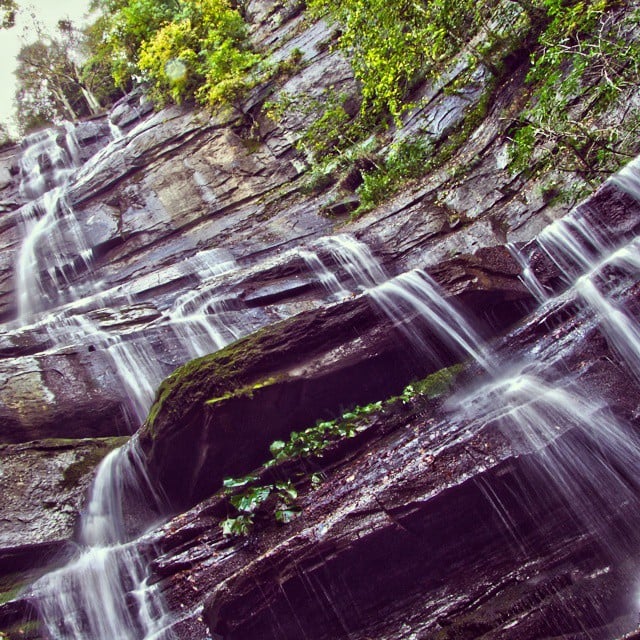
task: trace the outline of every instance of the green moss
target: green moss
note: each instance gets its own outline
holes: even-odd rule
[[[448,393],[464,368],[464,364],[456,364],[440,370],[413,384],[416,395],[424,396],[430,399],[434,399],[442,396]]]
[[[23,586],[17,586],[7,591],[0,592],[0,605],[1,605],[9,601],[14,599],[20,592]]]
[[[297,316],[266,327],[229,345],[222,350],[191,361],[176,369],[160,386],[146,421],[146,429],[153,438],[157,435],[158,417],[165,414],[170,421],[179,414],[181,416],[191,411],[199,411],[207,401],[229,397],[240,392],[248,392],[271,378],[264,378],[265,373],[272,374],[271,368],[274,360],[274,354],[278,354],[278,361],[286,366],[286,346],[290,327],[297,325],[305,326],[305,319]],[[309,330],[308,335],[314,335]],[[255,381],[248,384],[251,379]]]
[[[125,444],[129,437],[111,437],[97,440],[93,447],[81,454],[76,461],[68,466],[64,471],[60,486],[66,489],[76,487],[83,477],[97,467],[104,457],[114,449]]]
[[[249,385],[227,392],[221,396],[208,400],[204,403],[208,405],[213,405],[231,398],[238,398],[243,397],[248,398],[252,398],[255,391],[273,384],[277,381],[277,378],[272,376],[259,381],[253,384]]]
[[[0,605],[14,598],[19,595],[21,591],[33,583],[49,570],[46,568],[40,567],[36,569],[31,569],[10,573],[0,574]]]

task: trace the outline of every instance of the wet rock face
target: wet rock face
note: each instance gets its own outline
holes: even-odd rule
[[[219,525],[230,507],[217,495],[167,524],[157,537],[162,551],[154,566],[170,605],[190,606],[206,597],[204,617],[210,633],[227,638],[415,638],[576,638],[586,631],[597,638],[617,638],[636,623],[635,586],[640,565],[636,560],[640,547],[637,479],[630,476],[630,451],[570,420],[567,425],[554,416],[558,432],[535,446],[508,421],[502,424],[494,412],[501,397],[487,403],[488,416],[468,411],[468,405],[494,393],[495,383],[471,367],[461,379],[457,404],[420,400],[390,406],[382,415],[372,418],[359,440],[344,442],[321,458],[273,469],[273,478],[298,478],[300,516],[288,525],[277,524],[267,509],[256,515],[256,527],[247,540],[223,538]],[[626,447],[636,453],[639,406],[634,382],[593,323],[572,300],[563,299],[552,309],[543,310],[506,338],[496,354],[513,364],[535,350],[542,362],[562,361],[561,372],[547,365],[537,373],[551,379],[554,391],[570,393],[569,414],[580,410],[581,403],[606,399],[608,409],[600,428],[618,420]],[[626,290],[625,304],[638,299],[637,285]],[[193,619],[188,637],[206,637]],[[309,481],[309,466],[323,478],[318,486]],[[604,511],[582,511],[581,504],[596,505]],[[568,476],[549,462],[568,464]]]
[[[0,149],[0,216],[5,217],[3,216],[19,207],[23,202],[19,192],[19,166],[20,148],[16,145]]]
[[[0,413],[2,424],[0,428],[0,442],[21,442],[50,437],[76,438],[126,434],[128,430],[119,389],[120,384],[113,374],[110,363],[98,358],[86,348],[78,351],[40,356],[4,359],[0,367]],[[88,418],[91,414],[95,418],[88,423]]]
[[[40,570],[51,554],[65,555],[94,466],[115,441],[85,441],[81,438],[119,435],[140,423],[125,418],[127,389],[115,366],[116,344],[140,346],[153,364],[153,387],[180,365],[159,388],[152,411],[139,433],[151,478],[177,516],[139,540],[153,570],[175,622],[176,638],[364,640],[578,638],[582,632],[608,640],[633,627],[639,551],[636,467],[623,455],[576,428],[564,411],[548,420],[569,424],[536,448],[496,418],[505,371],[527,383],[526,373],[583,406],[574,392],[580,384],[600,416],[623,423],[632,442],[639,417],[637,384],[575,296],[568,295],[528,317],[535,304],[506,241],[514,241],[547,291],[564,290],[563,273],[532,237],[564,210],[543,198],[538,182],[508,172],[503,113],[518,97],[527,70],[522,66],[494,95],[487,118],[452,161],[355,222],[344,217],[359,204],[355,190],[369,164],[354,165],[328,192],[302,192],[306,159],[294,145],[314,116],[290,110],[278,124],[263,113],[263,100],[304,91],[319,99],[329,87],[352,94],[348,109],[358,109],[357,87],[346,59],[330,47],[332,27],[303,20],[300,3],[249,1],[245,7],[257,46],[274,50],[274,63],[303,55],[299,69],[250,94],[238,112],[215,115],[175,107],[156,113],[138,94],[124,98],[106,118],[80,124],[76,134],[81,163],[65,192],[90,260],[80,260],[74,242],[41,247],[41,256],[62,258],[60,288],[44,263],[43,306],[61,311],[57,321],[82,319],[95,323],[96,334],[56,342],[55,331],[40,322],[20,328],[9,322],[0,334],[0,442],[0,457],[7,527],[0,536],[0,572]],[[497,381],[467,362],[453,399],[413,398],[386,404],[351,438],[331,444],[319,458],[287,460],[259,473],[266,484],[289,478],[298,485],[300,515],[287,525],[273,521],[274,497],[257,511],[249,538],[223,537],[219,522],[235,513],[219,489],[224,477],[250,474],[270,457],[269,444],[360,404],[386,399],[414,380],[462,357],[434,331],[424,337],[435,357],[430,359],[395,329],[321,238],[339,229],[369,245],[388,278],[411,269],[425,269],[484,339],[496,341]],[[0,318],[10,320],[17,311],[15,265],[23,235],[18,150],[0,150]],[[425,127],[435,143],[442,142],[481,98],[490,78],[478,67],[467,90],[451,93],[443,86],[418,88],[420,104],[386,142]],[[558,493],[545,462],[574,451],[619,478],[624,501],[591,484],[587,492],[608,497],[604,518],[586,525],[571,507],[580,496]],[[639,230],[640,207],[623,184],[606,184],[580,210],[611,239],[628,238]],[[179,337],[185,308],[205,322],[221,317],[234,345],[184,365],[209,329]],[[0,622],[29,617],[22,599],[0,609]],[[335,294],[310,263],[320,260],[343,290]],[[635,284],[618,298],[638,315],[639,293]],[[541,354],[561,369],[526,369]],[[139,503],[131,504],[128,516],[135,526]],[[88,296],[79,308],[68,305],[76,296]],[[476,402],[486,413],[464,412]],[[502,341],[501,334],[527,318]],[[398,322],[414,320],[411,309]]]
[[[243,475],[268,457],[268,445],[276,439],[286,439],[295,428],[312,426],[318,419],[332,418],[354,405],[365,404],[399,392],[414,378],[455,361],[456,353],[425,328],[425,352],[410,353],[400,334],[368,296],[360,297],[299,314],[284,322],[271,325],[217,353],[192,362],[174,372],[162,385],[141,434],[149,468],[174,508],[186,508],[211,494],[226,476]],[[483,311],[477,314],[478,322],[496,332],[522,316],[532,297],[517,278],[518,270],[506,249],[491,248],[481,253],[444,264],[434,273],[453,302],[463,305],[477,304]],[[251,447],[238,446],[238,442],[251,442]]]
[[[311,426],[317,419],[334,417],[337,409],[364,403],[398,392],[415,371],[415,365],[398,344],[389,325],[380,323],[368,300],[362,299],[324,310],[302,314],[282,324],[270,327],[218,353],[177,370],[160,388],[157,400],[141,433],[149,468],[174,507],[183,509],[208,496],[220,486],[224,477],[242,474],[266,460],[271,442],[286,437],[298,426]],[[251,442],[251,446],[237,445],[243,442]]]
[[[25,546],[38,547],[42,556],[51,555],[51,549],[73,537],[73,533],[97,464],[109,451],[125,442],[126,438],[104,439],[56,439],[35,441],[27,444],[0,445],[0,491],[3,496],[3,527],[0,540],[4,562],[0,561],[3,571],[7,571],[8,550],[18,542]],[[25,557],[25,561],[37,564],[38,552],[32,551],[30,560]],[[14,571],[25,567],[13,567]]]

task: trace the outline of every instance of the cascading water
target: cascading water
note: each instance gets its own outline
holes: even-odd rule
[[[36,312],[54,305],[58,300],[58,292],[64,289],[61,285],[82,263],[85,267],[90,256],[81,230],[65,197],[65,186],[76,168],[79,160],[73,128],[69,125],[64,136],[60,131],[48,130],[36,134],[25,141],[25,148],[21,158],[21,179],[20,191],[24,196],[36,200],[21,209],[25,238],[17,258],[16,270],[16,294],[20,321],[24,323]],[[63,258],[66,254],[74,256],[72,262],[66,262]],[[64,252],[64,248],[70,246],[72,250]]]
[[[619,468],[636,469],[640,463],[640,442],[628,427],[606,411],[603,404],[588,398],[585,393],[563,377],[554,356],[536,355],[536,360],[507,365],[507,373],[501,372],[497,357],[483,348],[481,339],[463,315],[445,298],[435,282],[423,271],[411,271],[389,279],[366,246],[345,235],[321,243],[323,248],[337,264],[346,256],[347,272],[387,316],[422,356],[430,358],[437,365],[440,355],[432,344],[444,344],[460,358],[475,361],[490,378],[480,387],[458,394],[450,401],[452,438],[469,438],[487,425],[493,424],[501,430],[518,452],[536,454],[535,473],[545,476],[544,482],[566,500],[567,506],[586,527],[609,539],[607,526],[620,504],[638,504],[638,487],[619,474]],[[600,319],[603,330],[637,377],[640,370],[639,332],[637,323],[609,297],[599,291],[593,282],[607,269],[615,268],[634,279],[640,270],[637,238],[617,249],[594,229],[571,214],[567,219],[552,225],[542,233],[540,243],[552,259],[559,265],[576,294],[589,303]],[[549,298],[520,254],[517,259],[528,272],[524,280],[535,284],[531,293],[537,298]],[[314,254],[320,279],[331,293],[336,293],[335,284],[324,275],[331,269]],[[459,423],[467,425],[464,435],[455,429]],[[580,249],[586,242],[589,248],[588,254]],[[348,253],[341,253],[345,246],[351,247]]]
[[[627,363],[632,374],[640,381],[640,323],[616,301],[616,283],[621,279],[636,279],[640,273],[640,236],[623,237],[614,243],[590,222],[584,211],[576,210],[564,218],[553,223],[543,230],[536,239],[536,243],[559,269],[570,293],[574,293],[585,306],[597,315],[601,329],[613,347]],[[636,160],[610,179],[612,183],[635,198],[640,197],[640,161]],[[520,261],[523,266],[523,281],[528,284],[533,295],[538,296],[542,289],[526,259],[521,256]],[[545,294],[546,300],[551,294]]]
[[[571,376],[563,374],[563,344],[553,340],[547,347],[536,346],[520,363],[508,363],[508,372],[500,374],[496,368],[488,381],[474,389],[461,392],[450,399],[451,423],[465,425],[464,433],[456,432],[453,437],[466,438],[486,427],[499,428],[520,455],[536,454],[529,468],[529,486],[546,488],[564,501],[566,510],[597,540],[610,562],[619,566],[626,566],[640,541],[634,516],[640,509],[639,487],[636,479],[640,466],[640,440],[632,428],[609,411],[605,404],[589,396],[591,390],[577,387]],[[604,236],[579,209],[547,227],[535,242],[559,268],[567,288],[558,296],[578,301],[628,367],[629,374],[640,382],[640,326],[618,298],[619,292],[636,282],[640,271],[639,238],[624,236],[615,241]],[[555,305],[552,294],[542,288],[528,262],[520,257],[524,282],[529,284],[533,295]],[[622,172],[626,189],[640,195],[637,163],[633,163]],[[511,519],[500,504],[494,504],[506,523]],[[544,497],[530,492],[529,500],[538,502]],[[575,335],[566,339],[579,340]]]
[[[72,152],[60,152],[60,160],[43,163],[63,167],[54,184],[39,173],[43,162],[25,165],[25,191],[39,198],[36,208],[25,208],[25,212],[38,212],[26,218],[25,235],[17,266],[19,296],[21,300],[20,322],[37,318],[56,346],[87,344],[106,355],[120,381],[134,427],[142,422],[149,410],[156,387],[167,372],[159,364],[153,348],[142,329],[123,337],[91,320],[87,310],[115,307],[128,297],[118,290],[100,290],[103,283],[93,280],[90,267],[91,250],[86,246],[84,233],[65,197],[69,179],[75,169]],[[137,640],[141,638],[170,638],[170,620],[155,589],[147,585],[146,556],[141,550],[142,542],[128,535],[122,507],[125,494],[129,502],[133,493],[146,494],[141,503],[152,494],[133,443],[109,455],[100,465],[79,534],[79,555],[65,567],[46,576],[33,586],[40,613],[51,637],[60,640]],[[184,273],[197,273],[200,285],[177,298],[149,327],[155,331],[167,326],[180,346],[183,360],[211,353],[248,332],[237,318],[247,311],[216,295],[215,282],[222,276],[232,275],[239,267],[230,254],[212,249],[197,253],[182,266]],[[318,241],[315,248],[291,252],[301,256],[322,286],[344,298],[387,279],[366,246],[345,235]],[[70,272],[67,256],[75,254],[83,261],[77,273]],[[47,152],[50,157],[57,153],[59,137],[47,136],[44,143],[54,146]],[[317,252],[330,256],[331,265],[324,265]],[[118,138],[117,144],[126,144],[126,138]],[[76,286],[77,275],[83,284]]]
[[[580,389],[562,370],[562,344],[547,350],[536,348],[519,363],[505,363],[482,347],[481,339],[462,314],[446,301],[433,280],[425,272],[413,271],[388,280],[371,255],[367,254],[371,268],[358,271],[357,282],[423,357],[437,363],[440,355],[433,347],[433,335],[461,358],[474,360],[489,378],[478,386],[461,391],[449,400],[448,436],[437,445],[445,448],[454,440],[472,441],[482,429],[499,429],[518,455],[532,456],[524,496],[533,505],[544,499],[535,487],[546,487],[551,498],[562,500],[568,514],[598,541],[610,563],[624,567],[640,542],[636,520],[628,515],[640,511],[640,484],[636,479],[640,466],[640,440],[634,430],[607,409],[606,404],[591,397],[588,389]],[[640,272],[640,237],[623,237],[615,243],[578,211],[547,227],[537,239],[538,245],[559,269],[569,290],[563,294],[581,300],[613,347],[627,364],[630,372],[640,383],[640,325],[616,298],[618,289],[636,281]],[[550,300],[553,294],[542,287],[524,256],[513,245],[510,250],[523,269],[522,279],[540,303]],[[640,178],[635,162],[611,180],[622,181],[625,191],[640,197]],[[512,536],[519,538],[519,533],[507,524],[513,519],[502,504],[493,504]],[[358,250],[357,256],[365,255],[366,247]]]
[[[113,640],[170,639],[169,621],[156,588],[147,585],[148,571],[145,555],[140,552],[138,541],[127,541],[127,529],[122,507],[126,499],[131,504],[133,494],[139,494],[138,500],[141,504],[154,502],[157,508],[161,501],[153,494],[134,443],[110,453],[99,467],[86,511],[82,519],[80,534],[81,554],[64,568],[47,575],[36,583],[33,588],[43,622],[53,640]]]
[[[33,588],[42,619],[51,637],[57,640],[138,640],[142,638],[171,638],[163,630],[167,620],[155,589],[146,584],[146,561],[136,540],[129,540],[122,507],[125,494],[129,502],[138,495],[138,504],[160,503],[151,490],[135,445],[131,444],[113,452],[100,465],[79,534],[80,554],[65,567],[42,578]],[[71,130],[67,129],[66,144],[60,147],[60,133],[39,134],[26,148],[22,164],[22,193],[39,200],[23,208],[24,239],[16,265],[16,286],[19,303],[19,322],[24,322],[64,301],[77,301],[77,293],[68,278],[77,274],[77,267],[87,273],[92,253],[86,244],[83,231],[66,200],[66,186],[77,165],[78,158]],[[72,306],[62,312],[43,314],[39,318],[55,345],[90,343],[108,354],[121,382],[133,415],[131,424],[141,424],[152,402],[158,375],[157,363],[146,342],[125,344],[119,337],[103,330]],[[83,292],[91,295],[84,305],[110,304],[109,292],[95,296],[100,284],[89,278]]]
[[[106,355],[119,381],[124,394],[124,404],[123,408],[129,424],[134,429],[143,422],[153,401],[156,389],[162,378],[162,371],[158,369],[157,360],[149,343],[142,337],[135,339],[130,338],[125,342],[120,335],[101,329],[96,322],[81,313],[64,313],[51,316],[44,326],[55,344],[91,344],[93,349],[98,349]]]
[[[603,533],[621,503],[636,504],[636,486],[619,474],[619,466],[637,469],[640,447],[625,425],[608,414],[602,405],[561,377],[550,357],[513,365],[503,374],[464,315],[447,302],[432,279],[423,271],[413,271],[390,279],[365,245],[346,235],[317,240],[310,248],[294,250],[333,300],[364,291],[424,355],[439,358],[431,348],[430,333],[459,357],[476,361],[490,380],[452,399],[450,422],[466,425],[464,434],[452,427],[451,438],[470,438],[474,431],[495,424],[522,454],[535,453],[537,468],[586,526]],[[43,619],[53,639],[93,640],[169,638],[170,621],[155,590],[148,586],[144,558],[139,540],[128,540],[125,514],[121,510],[123,493],[142,492],[145,502],[151,493],[133,445],[110,455],[100,466],[80,532],[81,555],[66,567],[45,577],[35,586]],[[38,138],[39,151],[25,152],[23,193],[40,198],[39,208],[24,209],[25,237],[18,268],[22,320],[61,302],[50,292],[52,286],[74,293],[68,282],[76,266],[87,273],[91,255],[64,195],[66,182],[74,166],[73,144],[68,142],[66,153],[49,152],[49,160],[43,161],[42,145],[58,144],[57,137]],[[545,230],[538,239],[540,248],[559,266],[574,294],[587,303],[600,319],[603,330],[640,380],[640,332],[636,323],[615,298],[616,291],[604,275],[613,271],[635,278],[640,268],[637,238],[622,246],[614,246],[579,216],[571,216]],[[246,309],[232,309],[229,300],[216,295],[214,281],[239,269],[232,256],[213,252],[196,253],[190,265],[198,274],[199,286],[175,299],[154,326],[168,325],[178,341],[184,359],[212,352],[248,332],[237,319]],[[122,340],[80,315],[52,315],[52,338],[58,345],[89,341],[108,353],[133,407],[134,423],[144,419],[163,371],[142,331],[134,339]],[[523,278],[540,302],[552,295],[537,282],[525,258],[512,247],[523,268]],[[58,234],[81,257],[81,265],[58,257],[69,254],[50,240]],[[632,170],[619,177],[626,190],[640,192]],[[109,307],[115,300],[106,291],[101,304]],[[99,287],[90,281],[81,296]],[[27,292],[38,292],[36,301]]]

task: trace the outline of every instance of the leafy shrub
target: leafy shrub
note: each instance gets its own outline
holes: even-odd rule
[[[203,81],[203,77],[199,72],[198,39],[189,19],[178,22],[172,22],[159,29],[151,40],[142,44],[138,66],[152,82],[152,95],[158,103],[163,103],[167,96],[177,103],[182,102],[185,97],[193,94],[196,89]]]
[[[511,155],[515,171],[527,168],[536,148],[543,148],[542,164],[562,165],[565,170],[575,171],[587,178],[598,178],[598,172],[609,173],[630,155],[635,155],[640,112],[636,109],[625,109],[621,119],[598,122],[599,117],[627,92],[634,90],[640,77],[640,45],[636,35],[640,20],[640,10],[621,9],[603,0],[568,3],[557,0],[542,0],[548,16],[548,24],[539,37],[539,48],[532,58],[527,80],[533,86],[533,100],[519,117],[518,126],[512,137]]]
[[[404,139],[392,148],[383,165],[372,171],[364,174],[363,183],[358,190],[360,198],[360,207],[354,212],[358,215],[366,211],[390,196],[406,181],[424,174],[427,161],[432,150],[428,143],[420,139]]]
[[[363,102],[361,112],[371,120],[385,113],[397,119],[407,107],[405,100],[415,83],[432,69],[440,66],[462,41],[469,40],[474,30],[473,19],[475,3],[470,0],[434,0],[430,2],[415,2],[411,0],[309,0],[309,6],[316,14],[326,12],[341,25],[340,46],[350,55],[355,75],[362,85]]]
[[[229,502],[235,513],[224,520],[220,524],[224,536],[247,536],[251,531],[254,524],[254,516],[257,510],[271,497],[275,498],[275,507],[272,512],[277,522],[288,523],[301,512],[294,502],[298,495],[296,488],[290,480],[283,481],[265,485],[250,485],[257,479],[254,475],[239,479],[229,478],[225,479],[223,485],[227,493],[231,494],[238,488],[243,487],[242,491],[231,495]]]
[[[260,57],[250,51],[247,44],[246,26],[242,17],[229,0],[129,0],[125,2],[117,0],[103,0],[102,5],[114,12],[105,38],[111,45],[102,55],[109,58],[115,79],[122,86],[127,84],[131,77],[138,76],[149,83],[153,97],[160,105],[170,100],[179,103],[190,98],[210,107],[234,100],[249,82],[249,71]]]

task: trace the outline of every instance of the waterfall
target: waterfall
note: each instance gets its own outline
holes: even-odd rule
[[[173,637],[168,628],[171,619],[165,612],[157,588],[148,584],[147,557],[139,551],[139,541],[128,541],[123,505],[137,498],[138,505],[153,502],[159,507],[161,500],[151,491],[151,485],[145,475],[144,466],[133,442],[123,448],[111,452],[99,466],[88,505],[82,518],[79,538],[81,545],[80,554],[66,566],[43,577],[32,587],[41,617],[52,640],[152,640],[169,640]]]
[[[389,318],[415,351],[438,367],[441,355],[434,346],[445,344],[460,360],[468,359],[480,366],[488,379],[478,386],[461,391],[449,400],[451,437],[469,439],[489,425],[499,429],[519,454],[535,454],[533,486],[547,485],[566,501],[567,506],[587,529],[609,540],[638,538],[631,529],[611,535],[610,528],[615,512],[625,505],[639,505],[638,486],[619,470],[640,470],[640,443],[629,427],[607,411],[606,406],[564,377],[556,355],[538,352],[518,362],[504,363],[484,346],[481,338],[461,311],[448,301],[430,276],[419,269],[389,278],[365,245],[343,235],[318,243],[328,257],[323,260],[315,253],[305,257],[329,292],[338,294],[342,285],[328,263],[332,261],[342,266],[356,284]],[[603,273],[619,272],[627,281],[636,279],[640,270],[640,239],[636,237],[622,245],[610,242],[579,213],[573,212],[564,219],[551,224],[538,237],[537,242],[553,262],[560,267],[570,292],[586,303],[599,321],[602,330],[629,367],[629,371],[640,381],[640,325],[614,300],[615,286],[603,292]],[[531,285],[531,293],[543,304],[552,297],[537,280],[524,255],[513,244],[509,249],[523,269],[523,281]],[[463,433],[457,430],[457,424],[468,425]],[[609,549],[614,556],[621,550]]]
[[[145,419],[160,381],[170,372],[160,362],[151,336],[160,341],[175,339],[182,362],[217,350],[276,317],[257,318],[251,324],[244,321],[252,312],[238,300],[231,300],[218,294],[220,280],[234,277],[241,267],[229,252],[214,248],[204,249],[166,269],[168,277],[195,276],[196,286],[179,294],[151,323],[124,331],[101,320],[104,310],[130,304],[135,296],[135,282],[128,288],[107,289],[92,273],[92,253],[83,228],[67,198],[72,176],[82,180],[91,175],[91,166],[77,167],[77,154],[68,140],[62,148],[60,135],[43,134],[24,150],[22,191],[37,200],[23,208],[23,239],[16,266],[18,296],[20,300],[19,324],[32,323],[45,331],[55,348],[81,344],[103,354],[119,380],[131,429],[135,429]],[[151,500],[161,514],[161,500],[152,492],[133,438],[129,445],[108,455],[99,466],[78,534],[78,555],[66,565],[35,582],[32,592],[45,627],[53,640],[130,640],[171,638],[170,626],[176,621],[165,611],[158,589],[149,585],[149,562],[156,553],[135,533],[128,534],[131,514],[123,513],[123,503],[141,505]],[[329,300],[348,297],[383,283],[388,277],[365,245],[346,235],[315,240],[309,247],[294,249],[279,258],[281,263],[300,257],[321,289],[327,290]],[[113,145],[127,145],[127,134],[114,138]],[[108,156],[109,148],[99,152],[90,164]]]
[[[439,340],[449,345],[462,358],[469,357],[476,361],[486,370],[490,369],[491,365],[481,346],[482,340],[460,312],[451,303],[447,301],[432,278],[425,271],[417,270],[403,274],[369,290],[370,296],[417,349],[430,357],[434,363],[438,363],[439,357],[430,343],[429,335],[432,331],[438,336]]]
[[[407,340],[411,351],[439,367],[441,344],[458,359],[477,363],[482,382],[455,394],[448,402],[449,439],[471,440],[480,429],[498,429],[509,441],[517,455],[533,457],[532,474],[538,474],[587,528],[605,537],[617,512],[637,505],[637,476],[640,444],[624,422],[611,415],[602,403],[564,377],[552,350],[533,349],[518,362],[501,363],[498,354],[489,351],[470,319],[450,302],[426,271],[416,270],[390,277],[365,244],[345,234],[315,240],[278,257],[282,262],[297,256],[329,303],[364,293]],[[88,317],[83,310],[130,304],[135,298],[135,284],[127,291],[103,289],[103,283],[92,276],[92,250],[67,198],[68,181],[77,169],[77,151],[71,129],[64,132],[39,134],[24,149],[22,193],[36,201],[22,210],[24,237],[16,266],[20,322],[42,322],[56,347],[87,343],[106,354],[120,382],[133,429],[145,419],[157,386],[171,365],[159,363],[155,341],[176,340],[177,357],[183,361],[212,352],[277,318],[277,313],[253,318],[247,304],[220,293],[219,282],[234,277],[243,268],[230,252],[210,248],[193,252],[182,264],[169,267],[177,275],[193,275],[193,287],[176,295],[152,322],[121,332]],[[152,492],[135,441],[110,455],[100,464],[80,527],[78,555],[67,566],[42,578],[33,586],[44,623],[54,640],[130,640],[171,638],[172,617],[165,611],[158,589],[149,585],[148,561],[155,553],[129,526],[130,513],[123,512],[123,504],[148,504],[161,514],[163,501]],[[584,304],[636,379],[640,382],[640,326],[618,298],[620,283],[636,278],[640,269],[639,238],[613,243],[577,211],[545,228],[536,240],[537,246],[561,271],[566,289],[562,295],[573,296]],[[553,303],[554,294],[539,283],[525,253],[513,245],[509,249],[522,267],[522,279],[542,305]],[[638,198],[638,181],[632,167],[612,180]],[[126,145],[129,134],[114,136],[113,145]],[[80,170],[82,180],[91,175],[91,166]],[[623,538],[633,537],[636,532],[624,530]],[[612,556],[620,551],[612,541]]]
[[[640,273],[640,237],[623,235],[614,241],[591,222],[585,211],[578,208],[563,218],[552,223],[539,234],[534,242],[559,269],[570,295],[574,295],[597,317],[601,329],[613,348],[627,364],[631,374],[640,382],[640,323],[616,299],[616,287],[619,280],[637,280]],[[612,184],[636,198],[640,197],[640,160],[635,160],[609,179]],[[519,252],[519,261],[523,270],[522,278],[534,296],[542,298],[541,303],[553,297],[548,292],[540,296],[543,289],[526,258]]]
[[[451,422],[467,425],[465,434],[456,433],[455,437],[470,438],[472,433],[489,426],[500,430],[520,455],[535,453],[535,465],[530,466],[531,486],[546,486],[564,500],[567,509],[601,544],[612,560],[624,563],[640,541],[635,520],[617,518],[618,513],[632,513],[640,509],[638,474],[640,470],[640,440],[631,427],[608,410],[604,403],[592,397],[589,389],[579,387],[563,370],[562,356],[564,349],[561,341],[552,341],[545,347],[538,344],[518,362],[508,363],[508,372],[493,370],[489,380],[474,388],[461,391],[449,400]],[[576,300],[627,366],[629,375],[640,383],[640,323],[619,298],[620,291],[637,281],[640,270],[640,237],[623,235],[615,240],[605,234],[592,223],[584,210],[577,209],[545,228],[533,242],[559,268],[566,289],[555,295],[542,287],[526,257],[515,247],[509,248],[523,269],[522,279],[543,307],[555,304],[559,298]],[[612,182],[636,197],[640,195],[637,161],[612,178]],[[580,339],[573,334],[564,340]],[[533,502],[541,497],[530,495]]]
[[[34,201],[21,209],[24,239],[16,260],[16,295],[18,302],[19,320],[24,324],[38,311],[53,307],[59,300],[60,293],[78,271],[87,268],[91,258],[91,253],[85,240],[83,231],[75,218],[73,210],[66,198],[65,188],[79,163],[78,148],[72,125],[65,125],[65,135],[58,131],[50,129],[35,134],[25,140],[20,164],[21,174],[20,194]]]

